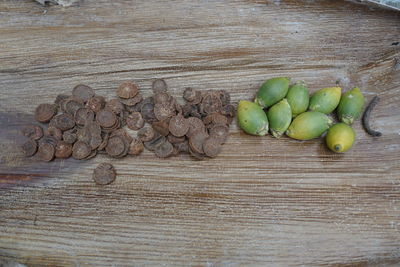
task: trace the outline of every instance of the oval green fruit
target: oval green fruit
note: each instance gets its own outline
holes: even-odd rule
[[[301,140],[307,140],[319,137],[332,125],[332,119],[325,114],[320,112],[310,111],[300,114],[294,119],[286,132],[288,136],[294,139]]]
[[[260,88],[259,89],[256,95],[255,102],[259,104],[262,107],[267,107],[271,106],[281,100],[285,97],[288,91],[289,87],[290,79],[285,77],[275,77],[277,78],[272,78],[264,82]]]
[[[321,112],[327,114],[331,113],[338,106],[341,96],[341,88],[339,87],[330,87],[328,88],[324,88],[319,90],[313,94],[310,100],[310,103],[309,110],[314,111]]]
[[[293,117],[296,117],[297,115],[306,111],[309,105],[309,91],[307,87],[304,82],[299,82],[295,84],[290,86],[288,92],[286,96],[286,98],[291,108]]]
[[[330,128],[326,136],[326,143],[329,149],[335,152],[340,153],[345,152],[351,148],[355,140],[355,133],[351,126],[348,125],[344,123],[338,123],[336,124]]]
[[[245,100],[241,100],[238,105],[237,114],[238,123],[240,128],[245,132],[249,134],[263,136],[267,134],[269,126],[267,117],[265,113],[261,107],[255,103]]]
[[[292,113],[291,108],[287,100],[288,99],[284,99],[279,102],[275,104],[268,110],[267,115],[269,123],[270,132],[274,137],[278,138],[286,131],[290,124],[292,117]]]
[[[337,112],[339,120],[347,124],[352,124],[354,120],[358,118],[360,115],[363,109],[365,101],[364,97],[360,91],[359,88],[356,87],[349,91],[348,91],[342,95],[340,102],[337,109]]]

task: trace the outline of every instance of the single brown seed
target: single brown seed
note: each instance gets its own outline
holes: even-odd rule
[[[53,126],[61,130],[61,131],[65,131],[70,129],[74,127],[75,125],[75,121],[73,117],[69,114],[67,114],[63,113],[65,114],[60,114],[54,117],[51,121],[49,126]]]
[[[43,136],[43,132],[42,128],[38,125],[26,125],[21,131],[23,135],[33,140],[38,140]]]
[[[52,136],[58,140],[62,140],[63,134],[61,130],[53,126],[49,126],[44,132],[44,135],[48,136]]]
[[[157,118],[155,117],[154,110],[154,101],[153,97],[149,97],[145,99],[144,99],[142,103],[141,109],[140,111],[143,117],[146,122],[151,123],[157,121]]]
[[[41,104],[36,108],[35,113],[35,119],[38,121],[43,123],[48,122],[52,119],[55,114],[56,114],[57,110],[54,104]]]
[[[163,92],[167,91],[167,85],[164,79],[157,79],[153,81],[152,86],[153,93],[156,93]]]
[[[205,132],[199,131],[197,132],[195,132],[189,139],[189,145],[192,150],[197,153],[203,154],[204,153],[203,148],[203,144],[205,141],[209,136]]]
[[[206,130],[206,129],[202,120],[196,117],[190,117],[186,119],[189,123],[189,129],[185,136],[189,137],[192,136],[194,133],[199,132],[205,132]]]
[[[62,111],[71,115],[74,115],[76,111],[80,108],[84,107],[84,102],[79,98],[72,96],[62,102],[62,106],[61,109]]]
[[[161,158],[166,158],[172,155],[173,151],[174,151],[173,147],[171,143],[167,141],[165,141],[157,147],[156,148],[154,152],[155,152],[155,155]]]
[[[189,121],[185,118],[184,118],[182,114],[179,114],[175,116],[171,118],[171,119],[169,122],[169,130],[174,136],[179,137],[185,136],[188,131],[190,126]]]
[[[138,86],[135,83],[128,81],[124,82],[117,88],[117,89],[116,93],[118,97],[126,99],[135,97],[139,91],[139,90]]]
[[[117,114],[121,114],[125,108],[123,104],[119,101],[121,100],[114,98],[116,99],[112,99],[106,102],[105,109],[109,109],[110,110],[114,113]]]
[[[77,140],[77,136],[76,132],[77,132],[76,128],[74,128],[69,130],[68,130],[64,132],[63,133],[63,141],[68,142],[66,143],[72,144]]]
[[[183,97],[187,102],[191,102],[195,100],[196,98],[196,90],[192,89],[194,88],[188,87],[186,88],[185,89],[183,93]]]
[[[129,153],[131,155],[138,155],[142,153],[144,149],[144,147],[143,142],[136,138],[134,138],[130,145],[128,154]]]
[[[201,103],[201,102],[203,98],[201,91],[197,91],[196,89],[195,93],[195,96],[193,100],[191,101],[187,101],[187,103],[192,105],[196,105],[200,103]]]
[[[114,165],[112,165],[108,163],[101,163],[94,169],[93,174],[93,178],[96,184],[102,185],[106,185],[112,183],[116,178],[116,172],[113,166]]]
[[[215,112],[219,112],[222,106],[222,103],[219,97],[213,92],[208,92],[203,98],[203,99],[200,105],[200,113],[205,115],[210,114]]]
[[[183,142],[186,140],[185,136],[179,137],[177,137],[173,135],[171,133],[167,136],[167,140],[171,143],[173,144]]]
[[[146,142],[152,140],[154,138],[155,134],[155,132],[153,128],[151,127],[145,126],[147,127],[144,127],[138,131],[137,136],[142,142]]]
[[[114,136],[109,138],[108,143],[105,149],[107,154],[111,156],[112,157],[118,157],[123,154],[126,148],[125,145],[125,141],[124,143],[123,137],[116,135]]]
[[[75,86],[72,91],[72,95],[82,100],[83,102],[87,102],[89,99],[95,95],[94,90],[90,87],[86,85],[80,84],[76,86]]]
[[[105,107],[105,102],[106,104],[105,98],[102,96],[93,96],[87,101],[86,106],[92,110],[97,113],[98,112]]]
[[[161,104],[159,103],[154,105],[154,114],[156,118],[160,121],[162,121],[170,118],[176,114],[175,107],[171,105],[168,103],[163,103]]]
[[[98,122],[100,126],[104,128],[108,128],[113,126],[116,124],[117,120],[117,118],[115,114],[111,111],[107,109],[103,109],[96,113],[96,121]]]
[[[94,120],[95,115],[94,111],[88,108],[81,108],[77,110],[74,116],[74,117],[76,124],[80,125],[84,125],[86,122],[90,122]]]
[[[90,155],[91,151],[91,147],[85,142],[81,141],[77,141],[73,146],[72,151],[72,157],[79,160],[84,159]]]
[[[157,104],[162,104],[171,102],[172,98],[172,97],[168,92],[164,91],[156,93],[155,93],[153,97],[154,97],[154,103]]]
[[[139,92],[135,97],[126,99],[121,98],[119,99],[121,103],[129,107],[135,106],[136,104],[140,103],[143,99],[143,98]]]
[[[221,143],[221,144],[225,143],[229,135],[229,127],[224,124],[214,124],[211,129],[210,127],[209,133],[210,137],[211,137]]]
[[[55,157],[58,158],[68,158],[71,156],[72,152],[72,144],[70,144],[64,141],[59,141],[55,147]]]
[[[134,130],[138,130],[142,128],[143,128],[145,122],[140,112],[134,112],[130,114],[129,114],[127,118],[126,119],[126,123],[128,128]]]
[[[148,151],[153,151],[159,146],[165,142],[166,140],[165,136],[163,136],[157,133],[153,139],[149,141],[143,143],[146,149],[150,150]]]
[[[37,145],[38,146],[36,141],[32,139],[30,139],[25,142],[25,143],[21,145],[21,147],[26,157],[28,157],[32,156],[36,153],[37,149]]]
[[[54,158],[55,152],[55,146],[49,143],[43,143],[39,145],[37,155],[38,153],[39,158],[44,161],[50,161]]]
[[[152,126],[154,130],[164,136],[167,136],[169,133],[169,119],[163,121],[159,121],[152,123]]]
[[[215,157],[221,152],[222,146],[220,142],[216,139],[212,137],[210,137],[206,139],[203,144],[203,150],[205,154],[209,157]]]
[[[220,113],[216,112],[217,113],[213,113],[203,118],[203,121],[205,125],[212,124],[223,124],[227,125],[228,123],[228,118]]]

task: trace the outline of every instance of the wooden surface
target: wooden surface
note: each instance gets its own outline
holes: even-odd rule
[[[400,13],[337,1],[102,1],[86,0],[76,7],[42,6],[32,1],[0,1],[0,258],[16,260],[29,266],[400,266],[400,62],[399,57]],[[201,90],[212,89],[228,89],[234,101],[251,98],[260,84],[267,78],[282,75],[305,80],[313,91],[338,83],[346,90],[355,85],[360,86],[368,101],[378,94],[382,100],[373,113],[371,124],[384,134],[379,138],[367,137],[358,120],[354,125],[358,138],[352,150],[342,156],[329,152],[320,140],[300,142],[286,138],[254,137],[243,134],[234,123],[231,127],[232,134],[218,159],[196,161],[186,155],[160,160],[148,151],[141,156],[114,160],[101,155],[86,162],[79,162],[72,159],[45,163],[22,157],[17,145],[22,141],[17,130],[32,119],[32,112],[38,103],[53,101],[57,94],[68,93],[77,83],[85,83],[95,88],[98,94],[113,98],[115,88],[123,81],[132,79],[138,82],[144,95],[149,96],[153,78],[165,78],[173,95],[180,96],[187,85]],[[113,163],[118,172],[117,180],[110,186],[95,186],[91,177],[94,166],[103,161]]]

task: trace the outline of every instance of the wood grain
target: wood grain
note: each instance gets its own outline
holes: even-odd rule
[[[32,1],[0,1],[0,258],[16,260],[29,266],[398,266],[400,262],[400,75],[399,56],[400,14],[392,11],[374,9],[340,1],[126,1],[86,0],[76,7],[42,6]],[[32,113],[37,104],[52,101],[58,93],[69,93],[75,84],[84,83],[94,87],[97,93],[112,98],[119,83],[132,79],[140,83],[142,94],[148,96],[153,78],[165,78],[173,95],[180,96],[185,86],[201,89],[228,89],[234,101],[252,98],[258,86],[268,77],[287,75],[296,80],[306,80],[312,91],[338,83],[346,90],[356,85],[361,87],[368,101],[377,93],[382,100],[373,113],[371,124],[384,134],[380,139],[365,135],[358,120],[354,125],[358,138],[352,150],[340,156],[326,150],[322,139],[300,142],[284,137],[276,140],[270,136],[259,138],[246,135],[234,124],[231,128],[232,134],[221,155],[213,160],[195,161],[187,155],[162,160],[147,151],[142,156],[113,160],[101,155],[86,162],[79,162],[72,159],[47,163],[23,158],[16,145],[22,141],[17,129],[32,119]],[[113,163],[119,173],[116,182],[108,186],[96,186],[91,179],[92,169],[102,161]]]

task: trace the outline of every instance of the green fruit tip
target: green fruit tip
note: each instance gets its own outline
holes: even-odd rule
[[[276,138],[280,138],[283,134],[283,132],[282,131],[278,131],[273,129],[271,129],[271,134]]]
[[[265,123],[256,133],[256,135],[263,136],[265,136],[268,132],[269,129],[267,128],[269,128],[268,125],[269,127],[268,123]]]
[[[338,152],[342,149],[342,146],[339,144],[335,144],[337,145],[334,145],[334,149],[337,153]]]

